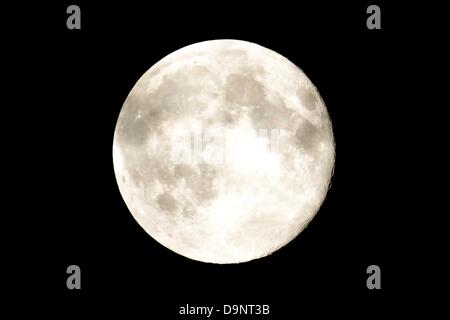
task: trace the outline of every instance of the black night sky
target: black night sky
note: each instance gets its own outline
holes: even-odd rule
[[[404,80],[414,59],[406,50],[410,36],[402,19],[403,9],[378,1],[382,11],[382,30],[367,30],[366,23],[368,2],[353,3],[311,4],[302,1],[280,2],[186,2],[182,4],[153,2],[113,4],[109,2],[65,1],[61,3],[36,5],[22,12],[21,19],[34,26],[30,29],[16,21],[10,29],[28,37],[11,37],[20,51],[22,73],[32,71],[34,85],[20,97],[21,113],[27,114],[33,132],[26,137],[32,140],[28,156],[17,161],[34,164],[30,170],[29,203],[19,202],[28,218],[22,233],[29,235],[19,245],[30,253],[15,257],[9,265],[22,273],[19,281],[15,280],[18,296],[28,295],[36,305],[61,318],[67,313],[74,315],[113,316],[118,311],[125,311],[129,318],[184,319],[176,313],[182,305],[271,304],[271,319],[299,319],[305,314],[344,316],[361,319],[403,314],[405,306],[397,297],[416,297],[419,289],[410,283],[414,248],[408,238],[412,231],[404,224],[414,212],[403,207],[407,196],[402,194],[408,169],[401,157],[407,148],[406,107],[401,97],[409,91]],[[302,69],[319,90],[332,120],[336,146],[336,161],[332,185],[319,212],[303,233],[285,247],[268,257],[237,265],[206,264],[177,255],[150,238],[131,216],[119,192],[115,179],[112,160],[112,141],[117,118],[124,101],[137,79],[155,63],[168,54],[189,44],[211,39],[238,39],[254,42],[282,54]],[[82,271],[82,290],[66,289],[66,267],[72,264],[79,265]],[[78,4],[81,9],[81,30],[67,30],[65,9],[71,4]],[[381,290],[368,290],[366,268],[373,263],[381,267]],[[28,87],[19,76],[16,82]],[[35,103],[23,103],[30,98]]]

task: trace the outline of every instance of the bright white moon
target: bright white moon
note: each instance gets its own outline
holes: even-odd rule
[[[316,88],[302,71],[280,54],[253,43],[234,40],[217,40],[198,43],[182,48],[165,57],[149,69],[138,81],[129,94],[122,108],[116,126],[113,147],[114,170],[120,191],[132,215],[147,233],[161,244],[179,254],[199,261],[217,263],[240,263],[268,255],[290,242],[304,229],[317,212],[327,193],[334,165],[334,141],[331,123],[325,106]]]

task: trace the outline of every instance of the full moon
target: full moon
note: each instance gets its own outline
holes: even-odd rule
[[[335,146],[331,122],[325,105],[318,91],[302,70],[280,54],[254,43],[236,40],[214,40],[192,44],[169,54],[154,65],[139,79],[124,102],[116,124],[113,145],[113,158],[115,174],[121,195],[134,218],[151,237],[167,248],[183,256],[199,261],[213,263],[240,263],[267,256],[287,244],[302,232],[318,211],[326,196],[334,169]]]

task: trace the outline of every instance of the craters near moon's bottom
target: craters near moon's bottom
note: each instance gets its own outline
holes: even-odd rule
[[[233,40],[214,40],[194,44],[169,54],[147,71],[137,82],[124,103],[117,122],[113,146],[114,168],[121,195],[135,219],[150,236],[169,249],[188,258],[211,263],[240,263],[265,256],[287,244],[301,232],[317,212],[326,195],[334,164],[334,141],[331,124],[326,108],[316,88],[302,71],[278,53],[249,42]]]

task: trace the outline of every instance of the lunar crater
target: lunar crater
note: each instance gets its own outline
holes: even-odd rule
[[[264,98],[265,98],[264,87],[259,81],[255,80],[252,76],[248,75],[231,74],[227,77],[226,86],[225,84],[226,92],[226,100],[232,103],[240,105],[253,106],[259,105]]]

